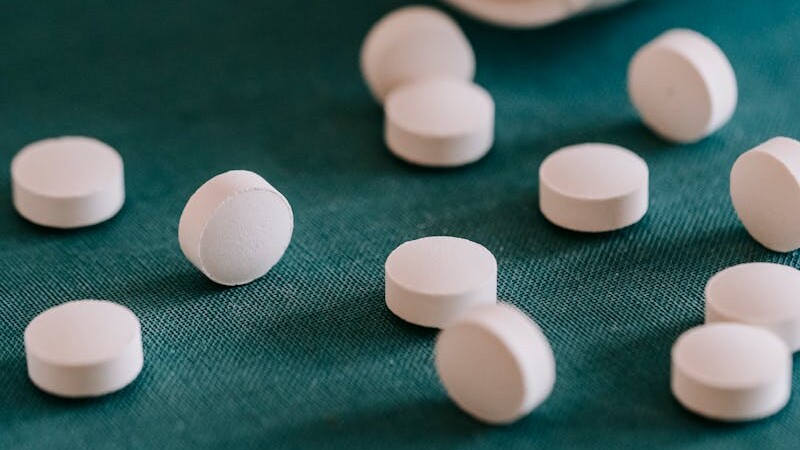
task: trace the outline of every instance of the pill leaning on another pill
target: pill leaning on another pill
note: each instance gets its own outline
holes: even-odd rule
[[[673,346],[672,353],[671,387],[674,396],[685,408],[701,416],[722,421],[747,421],[761,419],[775,414],[785,406],[790,397],[792,376],[792,356],[790,350],[778,336],[765,329],[749,325],[730,323],[714,323],[693,328],[682,334]]]
[[[182,213],[179,225],[179,240],[182,251],[189,261],[215,283],[232,286],[246,284],[266,274],[282,257],[290,242],[293,229],[293,213],[288,201],[278,191],[259,175],[246,170],[233,170],[216,176],[205,183],[191,196]]]
[[[93,138],[69,136],[38,141],[23,148],[12,160],[11,169],[13,203],[18,213],[28,220],[39,225],[57,228],[78,228],[97,224],[113,217],[123,206],[125,199],[124,170],[122,158],[113,148]]]
[[[472,80],[475,72],[475,57],[471,45],[455,21],[439,10],[426,6],[411,6],[398,9],[380,19],[369,31],[362,45],[360,59],[362,75],[376,100],[380,102],[394,89],[408,83],[434,76],[450,76],[464,80]]]
[[[639,50],[631,61],[628,74],[628,89],[632,102],[646,125],[663,138],[678,143],[694,143],[715,132],[729,121],[735,111],[738,97],[737,81],[732,67],[722,50],[708,38],[692,30],[677,29],[666,32]]]
[[[736,160],[730,175],[730,193],[733,205],[739,218],[750,235],[765,247],[776,252],[790,252],[800,247],[800,142],[789,138],[776,137],[743,154]]]
[[[648,207],[648,167],[644,160],[631,151],[614,145],[591,143],[566,147],[549,155],[540,166],[539,177],[540,208],[544,216],[554,224],[570,230],[584,232],[606,232],[626,227],[636,223],[646,214]]]
[[[509,424],[525,416],[542,403],[551,394],[555,380],[555,360],[549,343],[537,325],[525,314],[511,305],[499,303],[473,309],[445,328],[437,339],[435,347],[435,362],[437,373],[449,396],[460,408],[477,419],[490,424]]]
[[[495,104],[489,93],[473,83],[455,78],[430,78],[397,88],[387,97],[385,107],[385,139],[387,147],[398,157],[413,164],[432,167],[453,167],[472,163],[483,157],[492,148],[494,137]]]
[[[81,397],[95,397],[115,392],[129,385],[139,374],[143,365],[141,327],[138,318],[126,307],[109,301],[93,300],[79,300],[65,303],[49,309],[35,317],[25,329],[24,338],[28,372],[31,381],[42,390],[57,396],[76,398]]]
[[[793,352],[800,350],[800,271],[792,267],[770,263],[748,263],[730,267],[716,274],[707,283],[705,291],[705,311],[706,323],[723,322],[734,322],[763,327],[773,332],[782,338]]]
[[[491,252],[483,246],[465,239],[445,236],[433,236],[406,242],[390,253],[385,264],[385,300],[388,308],[401,319],[421,326],[441,328],[475,307],[497,303],[497,263]]]

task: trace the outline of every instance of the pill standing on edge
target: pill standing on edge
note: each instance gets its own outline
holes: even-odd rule
[[[734,71],[722,50],[708,38],[692,30],[677,29],[666,32],[639,50],[631,61],[628,74],[628,89],[632,102],[646,125],[663,138],[678,143],[694,143],[715,132],[729,121],[735,111],[738,95],[737,83]]]
[[[233,170],[215,176],[200,187],[189,199],[180,218],[179,229],[179,244],[186,258],[215,283],[232,286],[246,284],[266,274],[282,257],[290,242],[293,229],[293,217],[292,210],[287,200],[263,178],[253,172],[242,170]]]
[[[554,224],[570,230],[584,232],[605,232],[623,228],[636,223],[646,214],[648,207],[648,168],[646,162],[634,153],[621,147],[605,144],[590,143],[566,147],[549,155],[540,166],[539,177],[540,208],[544,216]]]
[[[123,206],[125,199],[124,170],[122,158],[113,148],[93,138],[68,136],[37,141],[23,148],[13,159],[11,164],[12,194],[14,207],[21,216],[38,225],[57,228],[78,228],[97,224],[113,217]]]
[[[434,167],[453,167],[472,163],[483,157],[492,147],[494,136],[495,105],[491,95],[482,88],[470,82],[454,78],[431,78],[405,85],[395,90],[387,97],[385,107],[385,143],[393,154],[406,161],[418,165]]]
[[[31,381],[42,390],[57,396],[76,398],[102,396],[119,390],[130,384],[139,374],[143,365],[141,327],[138,318],[128,308],[112,302],[99,300],[79,300],[65,303],[49,309],[35,317],[25,329],[24,340],[28,372]]]
[[[736,161],[730,174],[730,193],[733,205],[739,218],[750,235],[765,247],[776,252],[788,252],[800,248],[800,142],[789,138],[779,137],[770,140],[743,154]]]
[[[414,81],[434,76],[450,76],[471,81],[475,72],[475,55],[469,42],[455,21],[444,13],[434,8],[426,6],[408,6],[396,10],[380,19],[369,31],[362,45],[360,59],[362,74],[372,94],[377,101],[382,102],[388,93],[395,88]]]
[[[483,246],[465,239],[445,236],[433,236],[406,242],[390,253],[385,264],[385,300],[388,307],[395,315],[408,322],[423,326],[441,328],[469,310],[478,306],[495,303],[497,299],[497,263],[491,252]]]
[[[701,416],[722,421],[747,421],[760,419],[773,415],[785,406],[790,397],[792,376],[792,354],[784,342],[775,334],[765,329],[749,325],[732,323],[714,323],[693,328],[682,334],[672,348],[671,388],[674,396],[685,408]]]
[[[764,327],[781,337],[794,352],[800,350],[800,271],[792,267],[770,263],[748,263],[730,267],[714,275],[707,284],[705,290],[705,311],[706,323],[723,322],[735,322]]]
[[[555,381],[555,361],[549,342],[536,324],[524,313],[511,305],[500,303],[473,309],[445,328],[438,337],[435,346],[435,366],[440,379],[451,399],[463,410],[477,419],[490,424],[509,424],[525,416],[542,403],[551,394]]]

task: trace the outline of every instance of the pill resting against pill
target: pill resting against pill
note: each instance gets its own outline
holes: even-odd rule
[[[733,68],[722,50],[708,38],[692,30],[678,29],[666,32],[639,50],[631,61],[628,74],[628,89],[632,102],[646,125],[663,138],[678,143],[691,143],[696,142],[715,132],[727,123],[735,112],[738,96],[737,82]]]
[[[438,76],[447,76],[465,80],[472,80],[475,72],[475,57],[471,45],[455,21],[439,10],[426,6],[408,6],[396,10],[379,20],[369,31],[362,45],[360,59],[362,74],[375,99],[381,102],[393,89],[415,81]]]
[[[519,309],[504,303],[498,303],[472,309],[444,328],[437,339],[435,347],[435,364],[438,375],[448,394],[461,409],[477,419],[490,424],[509,424],[527,415],[548,398],[555,383],[555,360],[549,343],[537,324]]]
[[[682,334],[673,346],[672,355],[671,389],[676,399],[689,410],[707,418],[724,421],[746,421],[762,419],[778,412],[787,404],[791,392],[792,370],[792,355],[784,341],[767,329],[750,325],[731,323],[714,323],[693,328]]]
[[[282,257],[290,242],[293,229],[293,212],[286,198],[264,179],[253,172],[242,170],[234,170],[217,175],[202,185],[189,199],[180,218],[179,229],[179,244],[186,258],[213,282],[231,286],[246,284],[266,274]]]
[[[786,137],[778,137],[768,141],[741,155],[735,162],[730,175],[730,193],[733,205],[740,220],[751,236],[765,247],[776,252],[789,252],[800,248],[800,142]]]
[[[495,106],[492,97],[487,91],[471,82],[454,78],[436,77],[414,82],[395,89],[387,98],[385,106],[385,140],[388,148],[398,157],[413,164],[434,167],[451,167],[465,165],[479,160],[491,149],[494,139]]]
[[[23,148],[11,162],[12,194],[14,207],[21,216],[38,225],[63,229],[90,226],[111,219],[122,207],[125,200],[125,190],[123,162],[117,151],[104,143],[89,137],[68,136],[35,142]]]
[[[705,315],[707,323],[722,322],[733,322],[749,324],[766,328],[782,338],[793,352],[800,350],[800,271],[792,267],[770,263],[748,263],[730,267],[714,275],[705,286]]]
[[[608,232],[635,224],[646,214],[648,207],[648,184],[649,174],[646,162],[634,153],[621,147],[607,144],[590,143],[566,147],[549,155],[540,166],[539,179],[540,208],[543,215],[553,224],[570,230],[582,232]]]
[[[141,327],[138,319],[130,309],[112,302],[97,300],[77,300],[57,305],[36,316],[25,329],[24,340],[28,372],[31,381],[42,390],[57,396],[76,398],[102,396],[119,390],[130,384],[139,374],[143,366]]]
[[[440,329],[474,307],[497,303],[497,263],[491,252],[483,246],[465,239],[446,236],[433,236],[405,242],[390,253],[385,264],[385,300],[388,308],[400,318],[413,324]]]

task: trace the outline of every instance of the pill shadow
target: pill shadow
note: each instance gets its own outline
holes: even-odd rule
[[[502,428],[493,428],[475,421],[459,410],[445,397],[413,401],[387,407],[342,414],[334,413],[310,419],[304,422],[281,427],[269,432],[269,439],[277,439],[291,444],[292,448],[355,448],[367,442],[371,442],[377,446],[381,442],[404,448],[424,448],[430,446],[445,445],[451,448],[474,440],[479,437],[502,432]],[[386,442],[387,436],[391,436],[390,442]]]

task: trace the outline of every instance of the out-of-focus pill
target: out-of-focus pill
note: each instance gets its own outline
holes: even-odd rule
[[[141,327],[138,318],[128,308],[112,302],[96,300],[79,300],[62,304],[49,309],[34,318],[25,330],[24,338],[28,372],[31,382],[44,391],[61,397],[95,397],[118,391],[131,383],[139,374],[143,365]]]
[[[776,252],[788,252],[800,248],[800,142],[789,138],[779,137],[770,140],[743,154],[736,161],[730,174],[730,192],[733,205],[739,218],[750,235],[765,247]]]
[[[544,216],[554,224],[570,230],[584,232],[605,232],[623,228],[636,223],[644,216],[648,208],[648,170],[646,162],[631,151],[614,145],[590,143],[571,146],[557,151],[548,156],[540,166],[539,175],[540,208]]]
[[[124,172],[122,158],[113,148],[95,139],[86,137],[62,137],[38,141],[25,147],[12,159],[11,168],[13,204],[18,213],[28,220],[39,225],[57,228],[75,228],[93,225],[111,219],[122,207],[125,200]]]
[[[495,304],[471,310],[443,330],[438,337],[435,348],[435,365],[441,381],[452,400],[463,410],[477,419],[490,424],[509,424],[527,415],[550,395],[555,381],[555,360],[548,341],[539,328],[527,315],[512,306],[505,304]]]
[[[666,32],[639,50],[631,61],[628,76],[628,88],[631,99],[645,124],[664,139],[679,143],[692,143],[700,140],[716,131],[727,123],[735,111],[738,95],[737,83],[734,71],[722,50],[708,38],[692,30],[677,29]]]
[[[385,107],[385,140],[388,147],[397,157],[414,164],[433,167],[454,167],[474,162],[481,158],[491,149],[494,139],[494,126],[495,106],[491,95],[482,88],[470,82],[455,78],[429,78],[397,88],[387,97]]]
[[[375,99],[381,102],[393,89],[412,82],[434,76],[449,76],[465,80],[472,80],[475,72],[475,57],[471,45],[457,24],[448,16],[439,10],[425,6],[410,6],[398,9],[379,20],[368,33],[362,46],[360,61],[362,74]]]
[[[233,170],[218,175],[203,184],[189,199],[180,218],[179,229],[179,244],[186,258],[215,283],[232,286],[246,284],[266,274],[282,257],[290,242],[293,229],[293,213],[288,201],[272,185],[255,173],[243,170]]]
[[[705,291],[705,311],[706,323],[723,322],[735,322],[764,327],[781,337],[794,352],[800,350],[800,271],[792,267],[770,263],[748,263],[730,267],[714,275],[707,284]]]
[[[479,19],[501,26],[513,28],[529,28],[545,26],[585,12],[608,7],[626,2],[631,0],[517,0],[509,1],[487,0],[444,0],[454,6]]]
[[[791,391],[792,365],[791,352],[784,342],[775,334],[761,327],[732,323],[714,323],[693,328],[682,334],[674,345],[672,351],[671,387],[674,396],[685,408],[701,416],[722,421],[745,421],[761,419],[775,414],[785,406],[789,399]]]
[[[401,319],[421,326],[441,328],[466,312],[478,306],[497,303],[497,263],[491,252],[481,245],[465,239],[445,236],[436,236],[409,241],[396,248],[388,257],[385,264],[385,300],[389,309]]]

